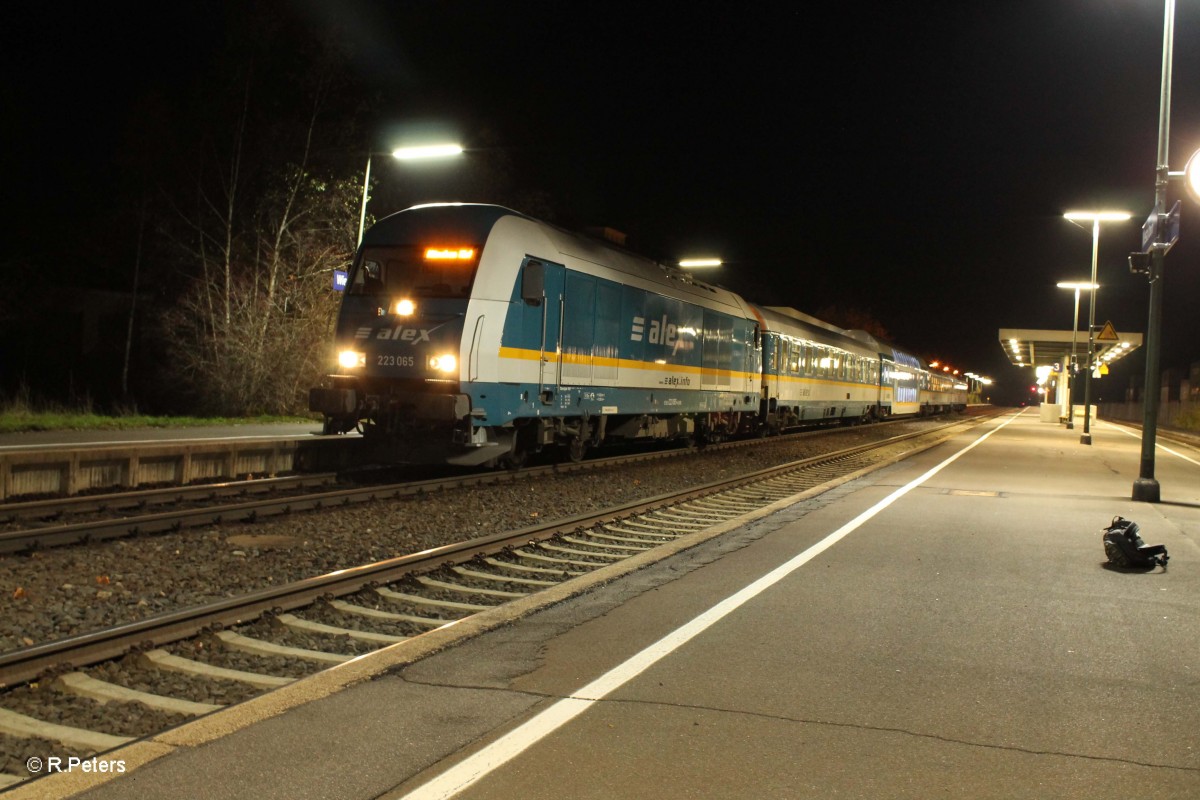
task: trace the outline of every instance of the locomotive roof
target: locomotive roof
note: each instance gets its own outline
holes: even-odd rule
[[[365,232],[362,245],[387,245],[406,235],[419,234],[438,234],[444,231],[447,235],[458,236],[470,234],[479,242],[485,241],[496,221],[505,216],[514,216],[530,219],[527,215],[498,205],[461,203],[440,203],[413,206],[380,219]]]
[[[711,302],[715,301],[744,308],[746,304],[736,293],[700,281],[684,270],[660,263],[654,260],[619,247],[606,241],[576,234],[543,222],[538,222],[561,254],[652,282]]]
[[[382,218],[364,234],[363,245],[385,245],[407,236],[437,234],[443,229],[447,235],[471,235],[478,242],[485,242],[497,221],[506,216],[518,217],[535,224],[561,254],[655,284],[671,292],[690,296],[702,302],[735,307],[745,315],[749,316],[748,303],[733,292],[696,280],[690,273],[621,248],[611,243],[569,231],[505,207],[489,204],[457,203],[440,203],[415,206]]]

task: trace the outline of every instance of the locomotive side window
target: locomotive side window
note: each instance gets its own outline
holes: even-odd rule
[[[478,262],[479,247],[448,247],[408,246],[366,247],[347,287],[347,294],[368,296],[399,293],[421,297],[456,298],[468,296]]]
[[[533,259],[527,259],[522,274],[522,284],[521,289],[523,302],[534,307],[541,305],[544,294],[544,265],[540,262]]]

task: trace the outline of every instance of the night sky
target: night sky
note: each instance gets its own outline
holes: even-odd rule
[[[342,26],[353,43],[353,63],[363,85],[384,99],[369,146],[380,150],[423,135],[458,138],[465,147],[503,147],[519,183],[545,191],[559,223],[621,229],[635,248],[665,261],[711,252],[727,265],[704,276],[758,302],[814,311],[833,305],[868,311],[905,347],[997,378],[996,399],[1024,399],[1031,376],[1008,366],[996,338],[999,327],[1069,328],[1073,297],[1054,282],[1088,277],[1091,233],[1061,218],[1068,209],[1118,208],[1133,213],[1133,222],[1105,226],[1101,238],[1097,322],[1111,319],[1118,331],[1144,331],[1149,287],[1125,265],[1154,199],[1163,21],[1162,0],[1091,0],[824,4],[794,3],[376,2],[272,2],[271,7],[313,31]],[[205,81],[211,53],[224,36],[228,5],[185,1],[168,4],[17,4],[3,31],[5,145],[0,150],[9,245],[4,270],[54,267],[46,253],[103,224],[113,205],[107,190],[123,167],[115,153],[136,118],[139,97]],[[1167,258],[1163,367],[1186,367],[1200,356],[1200,235],[1188,236],[1200,209],[1185,197],[1182,240]],[[1180,171],[1200,139],[1200,8],[1183,2],[1177,13],[1170,166]],[[1137,354],[1116,367],[1100,391],[1116,399],[1145,363]],[[427,200],[488,201],[492,198],[445,196],[426,175]],[[387,165],[376,173],[379,182],[416,179]]]

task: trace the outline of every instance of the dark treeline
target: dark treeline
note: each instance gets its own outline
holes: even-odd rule
[[[317,26],[281,2],[222,6],[222,41],[169,85],[150,80],[124,110],[113,152],[93,155],[112,160],[105,185],[88,187],[106,199],[88,215],[83,209],[50,240],[8,252],[5,269],[25,276],[0,302],[2,391],[44,401],[159,412],[239,414],[303,412],[307,390],[329,366],[332,324],[339,296],[332,288],[334,270],[348,267],[356,244],[367,154],[391,147],[386,138],[393,108],[422,103],[420,82],[399,81],[387,92],[376,89],[337,26]],[[481,127],[458,127],[470,154],[452,168],[416,177],[396,173],[384,155],[375,155],[368,221],[420,201],[445,200],[500,202],[552,217],[542,193],[514,189],[513,167],[500,135]]]

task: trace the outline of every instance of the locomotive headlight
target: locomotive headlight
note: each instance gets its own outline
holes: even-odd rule
[[[434,356],[430,358],[428,363],[430,368],[439,372],[446,373],[450,373],[456,370],[457,366],[457,358],[452,354],[441,354],[443,355]]]
[[[365,366],[366,357],[365,353],[352,350],[343,350],[338,353],[338,363],[341,368],[348,369],[360,368]]]
[[[415,303],[410,299],[405,298],[398,301],[395,305],[395,313],[400,316],[411,316],[415,311]]]

